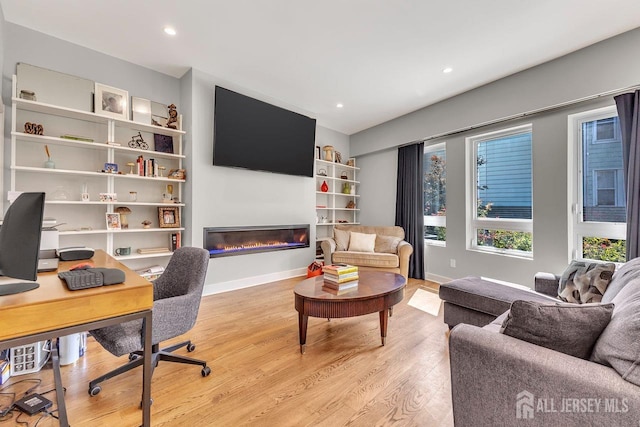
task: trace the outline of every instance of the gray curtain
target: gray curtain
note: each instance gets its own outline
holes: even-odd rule
[[[395,222],[397,226],[401,226],[405,231],[406,239],[413,247],[413,252],[409,264],[408,277],[419,279],[425,279],[424,258],[424,198],[423,187],[424,173],[423,168],[424,144],[420,143],[398,148],[398,163],[396,205],[396,217]]]
[[[639,130],[640,112],[640,89],[632,93],[627,93],[615,97],[620,124],[623,150],[623,165],[626,190],[626,218],[627,222],[626,253],[627,261],[640,256],[640,134]]]

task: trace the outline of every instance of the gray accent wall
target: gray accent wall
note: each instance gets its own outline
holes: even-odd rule
[[[562,272],[570,259],[568,228],[569,197],[567,171],[567,115],[613,104],[612,96],[555,111],[459,134],[439,140],[447,142],[447,247],[427,246],[425,252],[426,273],[432,277],[455,278],[471,275],[485,276],[533,287],[533,276],[537,271]],[[593,95],[640,84],[640,56],[635,54],[640,43],[640,29],[636,29],[565,56],[435,104],[351,136],[351,155],[356,156],[362,169],[361,202],[363,224],[392,225],[395,217],[395,189],[398,146],[425,138]],[[525,123],[533,123],[533,181],[534,259],[529,259],[475,252],[466,249],[465,137]],[[452,259],[456,261],[456,268],[450,267]]]
[[[188,236],[193,246],[203,246],[203,227],[250,226],[289,224],[310,224],[312,228],[310,248],[217,258],[211,259],[207,280],[209,293],[248,286],[294,274],[304,273],[306,267],[315,257],[315,179],[225,167],[213,166],[214,87],[218,85],[302,114],[310,114],[245,88],[238,88],[231,82],[221,80],[193,68],[182,80],[185,99],[190,97],[193,109],[190,122],[186,129],[192,141],[191,166],[192,197],[189,209],[192,222]],[[348,136],[322,127],[316,127],[316,145],[332,145],[344,155],[349,156]]]

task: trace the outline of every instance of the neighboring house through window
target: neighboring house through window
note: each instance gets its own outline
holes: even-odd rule
[[[424,151],[424,169],[423,180],[424,202],[424,236],[427,243],[444,245],[446,241],[446,143],[441,143],[425,146]]]
[[[570,258],[578,258],[621,262],[625,262],[626,210],[622,155],[619,122],[615,105],[569,116],[569,182],[571,186],[571,217],[569,222]]]
[[[467,165],[468,177],[467,184],[468,206],[467,222],[468,230],[467,235],[469,249],[531,257],[533,243],[532,228],[532,125],[526,125],[475,136],[467,138]]]

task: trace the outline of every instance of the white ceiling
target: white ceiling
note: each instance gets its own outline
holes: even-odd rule
[[[0,0],[5,20],[180,78],[191,67],[248,90],[279,101],[316,118],[321,125],[347,134],[351,134],[626,31],[640,26],[640,0],[213,0],[107,0]],[[172,38],[162,32],[165,25],[174,26],[178,34]],[[442,70],[450,65],[452,73],[443,75]],[[345,108],[337,109],[336,103],[343,103]]]

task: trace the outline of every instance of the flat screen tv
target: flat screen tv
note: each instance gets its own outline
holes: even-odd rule
[[[315,130],[317,120],[258,100],[221,87],[216,85],[215,90],[213,165],[219,166],[233,167],[293,175],[312,177],[314,172]]]

